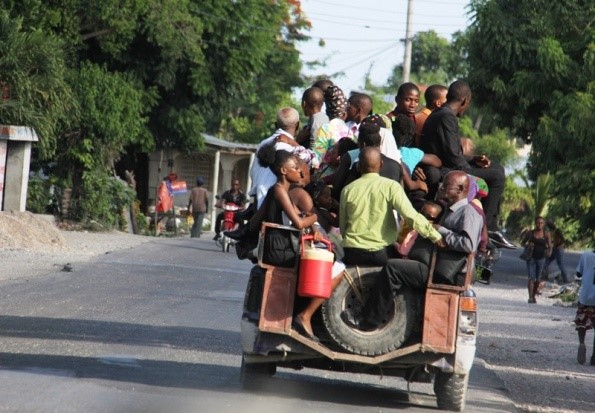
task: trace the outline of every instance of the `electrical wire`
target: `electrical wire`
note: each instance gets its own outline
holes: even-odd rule
[[[386,15],[406,15],[407,13],[406,11],[402,12],[398,11],[393,11],[390,9],[378,9],[366,7],[347,5],[343,3],[338,3],[320,0],[315,0],[316,3],[329,5],[334,6],[345,9],[351,9],[363,11],[363,10],[370,11],[380,12]],[[452,5],[453,2],[448,0],[444,1],[437,1],[428,0],[421,2],[424,4],[433,4]],[[425,15],[425,17],[446,17],[444,16],[435,16]]]
[[[374,57],[375,57],[387,51],[386,49],[385,49],[380,50],[380,51],[366,57],[342,69],[335,71],[335,73],[339,73],[354,67],[359,66],[359,65],[368,61]]]
[[[360,22],[372,21],[375,23],[386,23],[402,25],[406,25],[406,20],[402,21],[388,20],[376,20],[378,19],[370,20],[365,20],[358,18],[355,21]],[[346,20],[352,22],[355,20],[353,16],[337,15],[332,15],[333,18]],[[441,27],[460,27],[460,25],[452,24],[435,23],[434,26]],[[315,12],[311,13],[306,13],[307,16],[323,16],[328,17],[328,15],[324,13],[318,13]],[[442,16],[439,18],[443,18],[447,16]],[[432,16],[423,16],[426,17],[434,17]],[[365,26],[373,27],[369,25]]]
[[[239,26],[257,30],[266,31],[271,33],[278,34],[279,31],[267,27],[244,23],[233,20],[225,17],[214,15],[214,14],[202,11],[196,11],[196,13],[214,18],[231,25]],[[388,42],[394,40],[385,38],[381,39],[361,39],[347,38],[325,37],[309,36],[311,35],[304,34],[304,36],[311,39],[320,40],[330,40],[348,42]]]

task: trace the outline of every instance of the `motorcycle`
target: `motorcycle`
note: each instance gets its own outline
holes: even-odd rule
[[[221,247],[223,252],[229,252],[231,246],[235,245],[236,241],[228,236],[226,235],[226,231],[231,231],[236,229],[237,225],[235,221],[235,213],[241,209],[237,204],[226,202],[221,205],[221,207],[219,207],[223,209],[223,218],[221,222],[221,235],[217,238],[216,242],[219,247]]]
[[[501,256],[501,249],[492,239],[488,239],[487,251],[483,253],[478,254],[476,258],[476,270],[475,281],[484,284],[491,284],[491,279],[493,275],[492,266],[498,261]]]

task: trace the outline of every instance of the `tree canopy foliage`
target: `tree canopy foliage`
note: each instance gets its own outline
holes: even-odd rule
[[[466,57],[466,50],[467,38],[464,32],[455,32],[452,41],[440,36],[433,30],[416,33],[412,39],[412,49],[410,75],[412,80],[419,84],[427,85],[436,84],[448,85],[457,78],[466,77],[467,72]],[[396,65],[388,81],[388,87],[396,90],[402,82],[403,72],[403,64]]]
[[[68,82],[63,43],[59,37],[45,32],[39,29],[25,29],[23,19],[11,17],[6,10],[0,10],[0,85],[2,92],[0,103],[0,123],[33,126],[41,138],[37,148],[44,157],[51,156],[57,149],[58,141],[56,137],[64,127],[70,124],[70,115],[76,115],[78,106]]]
[[[595,130],[586,126],[595,123],[595,3],[587,0],[475,0],[470,3],[474,21],[469,30],[469,78],[476,100],[491,110],[500,126],[510,128],[517,136],[532,144],[528,167],[529,177],[535,181],[538,176],[551,173],[553,177],[552,192],[557,204],[551,207],[560,218],[578,220],[586,241],[594,244],[595,212],[593,197],[595,190]]]
[[[107,191],[87,177],[113,175],[113,165],[127,148],[145,152],[154,148],[170,147],[189,152],[202,149],[202,133],[222,134],[226,138],[254,141],[261,138],[280,103],[288,102],[292,88],[301,85],[299,54],[296,47],[309,23],[304,17],[298,0],[253,0],[231,1],[205,0],[65,0],[58,2],[35,0],[2,0],[0,10],[0,84],[5,98],[0,105],[0,118],[3,123],[24,124],[36,128],[40,139],[36,155],[74,187],[74,197],[86,198],[85,191]]]

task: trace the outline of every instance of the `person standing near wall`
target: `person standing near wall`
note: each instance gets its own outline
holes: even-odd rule
[[[197,177],[196,181],[196,185],[192,190],[189,196],[189,200],[188,207],[192,214],[193,220],[194,221],[191,230],[191,238],[200,238],[202,232],[202,228],[204,216],[208,209],[208,191],[203,187],[204,181],[202,177]]]

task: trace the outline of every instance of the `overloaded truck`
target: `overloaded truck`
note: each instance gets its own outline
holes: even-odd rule
[[[319,341],[308,338],[292,329],[292,319],[302,299],[295,294],[299,276],[296,268],[282,268],[267,264],[260,249],[258,265],[252,268],[247,285],[241,323],[242,357],[241,378],[244,388],[256,388],[273,377],[278,367],[299,369],[308,368],[401,377],[410,382],[432,380],[438,407],[445,410],[464,411],[469,375],[475,355],[478,319],[476,297],[472,287],[474,272],[472,255],[466,256],[455,277],[447,280],[437,276],[441,265],[450,265],[434,250],[429,255],[429,276],[426,291],[403,290],[395,296],[394,304],[377,329],[370,331],[362,331],[345,322],[340,313],[347,311],[357,318],[378,275],[381,267],[347,267],[342,280],[312,320],[314,332]],[[260,238],[266,237],[268,228],[284,228],[274,224],[263,223]],[[285,227],[288,232],[295,229]]]

